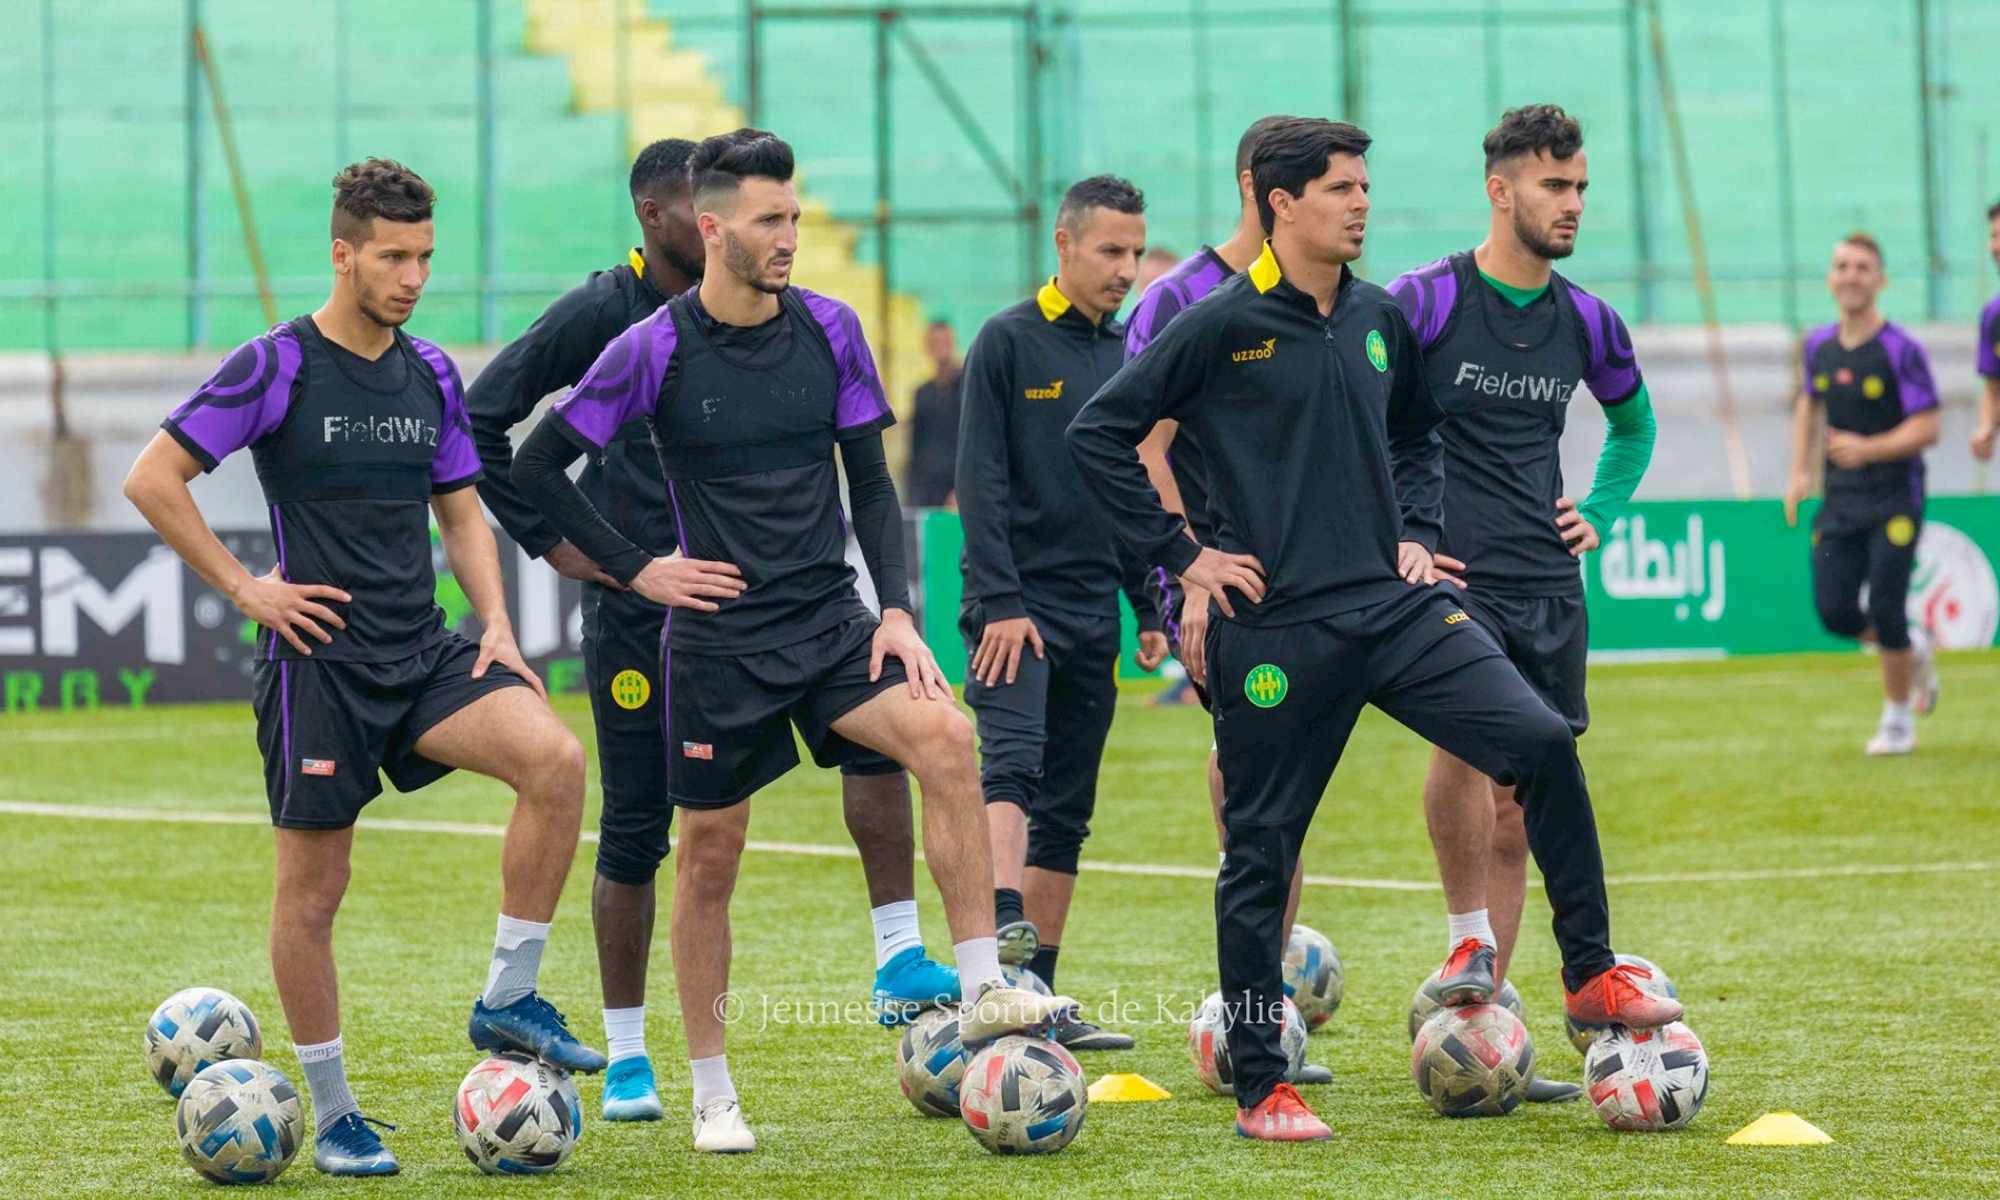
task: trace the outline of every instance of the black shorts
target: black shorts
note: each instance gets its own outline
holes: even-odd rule
[[[585,675],[596,733],[601,802],[597,871],[616,882],[638,885],[649,881],[668,853],[672,806],[667,800],[666,765],[661,729],[660,640],[666,609],[628,590],[587,583],[583,588],[582,641]]]
[[[1537,694],[1567,722],[1575,735],[1582,736],[1589,724],[1586,684],[1588,619],[1583,596],[1506,597],[1473,589],[1455,594],[1459,603],[1493,638]]]
[[[480,679],[470,676],[480,651],[474,642],[448,631],[438,643],[406,659],[384,663],[341,662],[317,659],[258,661],[253,673],[253,702],[273,824],[283,828],[338,829],[353,825],[363,807],[382,791],[379,775],[385,772],[399,792],[412,792],[445,776],[453,769],[419,756],[415,744],[431,728],[488,693],[528,682],[497,663]]]
[[[1857,638],[1871,631],[1879,647],[1896,652],[1910,647],[1907,601],[1923,519],[1922,511],[1905,506],[1833,502],[1823,506],[1813,528],[1811,565],[1815,604],[1824,628],[1840,637]]]
[[[768,650],[734,655],[706,655],[667,647],[664,651],[667,795],[677,807],[718,808],[737,804],[799,763],[791,729],[795,725],[818,766],[878,774],[881,763],[899,769],[893,762],[832,732],[831,723],[886,689],[907,684],[901,660],[886,657],[879,680],[868,680],[873,638],[879,624],[874,617],[855,617],[804,641]]]

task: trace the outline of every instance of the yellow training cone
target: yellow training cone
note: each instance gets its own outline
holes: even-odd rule
[[[1141,1075],[1133,1073],[1113,1073],[1102,1076],[1089,1086],[1088,1100],[1095,1103],[1140,1102],[1164,1100],[1171,1098],[1171,1093]]]
[[[1761,1116],[1726,1139],[1727,1144],[1770,1146],[1827,1144],[1832,1142],[1832,1138],[1811,1123],[1791,1112],[1772,1112]]]

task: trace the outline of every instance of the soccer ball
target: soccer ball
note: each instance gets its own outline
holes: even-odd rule
[[[1035,972],[1025,967],[1010,965],[1003,965],[1000,970],[1004,979],[1009,986],[1023,989],[1042,996],[1053,996],[1053,990]]]
[[[1211,1091],[1219,1095],[1233,1095],[1233,1071],[1226,1036],[1226,1008],[1222,992],[1214,992],[1204,1000],[1190,1025],[1188,1036],[1188,1050],[1197,1078]],[[1304,1065],[1308,1030],[1304,1019],[1293,998],[1285,997],[1279,1041],[1286,1058],[1288,1077]]]
[[[1324,935],[1302,924],[1294,924],[1285,949],[1282,965],[1283,980],[1286,993],[1297,1005],[1309,1030],[1316,1030],[1335,1014],[1344,996],[1344,968],[1333,945]]]
[[[1494,1116],[1509,1113],[1523,1101],[1533,1070],[1533,1048],[1527,1029],[1519,1017],[1502,1006],[1489,1004],[1441,1008],[1420,1027],[1412,1048],[1411,1069],[1417,1088],[1434,1110],[1448,1117]]]
[[[1009,1034],[981,1050],[965,1067],[959,1090],[960,1116],[974,1138],[991,1152],[1002,1155],[1053,1153],[1070,1143],[1081,1128],[1088,1101],[1084,1071],[1066,1048],[1050,1041]]]
[[[265,1063],[250,1059],[232,1059],[206,1066],[181,1090],[175,1117],[176,1136],[185,1159],[202,1176],[219,1183],[264,1183],[276,1179],[290,1165],[304,1137],[304,1115],[297,1090],[281,1072]]]
[[[959,1089],[964,1070],[964,1057],[960,1036],[958,1011],[950,1006],[923,1011],[903,1032],[897,1047],[897,1075],[902,1092],[918,1111],[930,1116],[953,1117],[960,1115]]]
[[[1631,965],[1648,972],[1648,976],[1633,980],[1640,990],[1657,997],[1678,998],[1678,990],[1669,976],[1649,960],[1635,955],[1617,954],[1614,959],[1618,965]],[[1580,1054],[1587,1055],[1592,1044],[1614,1026],[1606,1025],[1588,1025],[1580,1024],[1566,1016],[1565,1022],[1568,1039]]]
[[[1589,1098],[1600,1118],[1613,1130],[1652,1131],[1676,1129],[1689,1124],[1705,1102],[1709,1079],[1707,1055],[1698,1038],[1685,1023],[1675,1022],[1655,1029],[1614,1028],[1591,1043],[1586,1053],[1584,1078]]]
[[[1429,976],[1413,995],[1407,1021],[1407,1031],[1413,1042],[1422,1027],[1444,1006],[1438,994],[1442,966]],[[1491,1003],[1512,1012],[1517,1018],[1525,1020],[1523,1006],[1518,992],[1511,981],[1504,981]]]
[[[148,1072],[171,1097],[179,1097],[192,1079],[210,1065],[232,1059],[260,1059],[262,1051],[260,1029],[251,1011],[236,997],[219,989],[199,987],[180,990],[156,1008],[147,1025],[145,1054]]]
[[[473,1068],[460,1085],[453,1108],[453,1124],[460,1145],[470,1161],[487,1174],[537,1174],[552,1171],[570,1155],[582,1131],[579,1093],[565,1072],[518,1052],[496,1054]]]

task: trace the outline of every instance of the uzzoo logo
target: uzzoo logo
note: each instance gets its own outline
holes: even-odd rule
[[[1024,398],[1030,400],[1060,400],[1063,387],[1064,380],[1056,379],[1049,386],[1041,388],[1029,388],[1024,390]]]
[[[1274,358],[1276,337],[1263,339],[1258,347],[1234,351],[1230,355],[1231,361],[1239,363]]]

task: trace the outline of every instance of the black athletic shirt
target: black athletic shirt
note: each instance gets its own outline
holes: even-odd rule
[[[1555,504],[1563,493],[1560,444],[1569,404],[1580,381],[1605,408],[1627,403],[1643,385],[1629,333],[1615,309],[1556,273],[1541,296],[1524,306],[1515,305],[1482,280],[1472,253],[1461,252],[1401,275],[1388,286],[1410,322],[1425,360],[1433,395],[1448,418],[1441,430],[1445,461],[1444,531],[1440,549],[1468,564],[1467,583],[1482,591],[1520,597],[1582,594],[1580,570],[1555,524]]]
[[[1160,629],[1157,600],[1146,589],[1147,564],[1122,556],[1110,524],[1083,483],[1064,443],[1065,431],[1079,408],[1123,363],[1123,327],[1109,317],[1095,323],[1076,309],[1051,280],[1031,299],[1002,310],[984,324],[969,351],[961,383],[963,401],[956,486],[965,539],[961,562],[966,600],[979,602],[987,621],[1027,616],[1026,602],[1076,614],[1116,615],[1118,591],[1124,589],[1144,630]]]
[[[456,366],[437,346],[397,330],[391,349],[372,363],[325,340],[308,315],[277,326],[233,351],[209,380],[163,422],[163,428],[210,472],[235,450],[249,447],[267,503],[281,572],[288,582],[335,585],[353,597],[348,605],[324,602],[348,622],[326,645],[313,643],[313,660],[391,663],[417,654],[444,637],[443,611],[436,604],[429,506],[431,496],[476,483],[480,476]],[[260,633],[259,657],[282,660],[302,657],[281,637],[266,629]]]
[[[745,653],[798,643],[855,616],[867,616],[844,556],[845,534],[833,453],[834,443],[875,439],[894,420],[854,310],[837,300],[794,287],[779,294],[779,315],[754,328],[723,325],[703,310],[693,288],[615,338],[571,394],[555,405],[546,424],[586,451],[603,448],[634,418],[647,421],[660,461],[680,550],[690,558],[731,562],[740,569],[748,589],[710,614],[688,609],[670,620],[668,635],[672,647],[703,654]],[[611,546],[585,526],[574,528],[522,476],[522,462],[515,474],[568,537],[620,580],[630,580],[653,556],[613,534]],[[876,581],[884,606],[908,607],[900,562]]]
[[[1837,323],[1819,327],[1806,334],[1802,358],[1802,385],[1811,399],[1824,405],[1829,429],[1874,436],[1892,430],[1910,416],[1937,408],[1939,401],[1924,348],[1905,330],[1893,322],[1885,322],[1874,336],[1850,350],[1839,343]],[[1925,497],[1925,466],[1920,453],[1905,460],[1871,463],[1847,469],[1826,460],[1820,527],[1849,518],[1864,526],[1890,514],[1922,515]]]
[[[1172,417],[1198,438],[1207,456],[1215,549],[1256,555],[1267,571],[1267,596],[1260,605],[1233,599],[1238,624],[1266,627],[1306,622],[1394,599],[1407,587],[1396,571],[1398,541],[1437,544],[1443,483],[1436,407],[1408,321],[1386,291],[1343,270],[1331,315],[1322,317],[1313,298],[1287,281],[1268,243],[1258,261],[1182,313],[1087,403],[1069,430],[1069,443],[1087,482],[1111,514],[1118,536],[1134,555],[1180,574],[1199,553],[1180,519],[1163,510],[1134,449],[1159,419]]]
[[[526,331],[502,349],[468,387],[467,402],[474,438],[485,472],[479,485],[481,498],[497,520],[527,553],[538,558],[563,539],[513,484],[510,475],[513,450],[508,431],[529,416],[544,397],[576,384],[615,337],[659,308],[668,299],[647,279],[643,256],[635,248],[625,264],[589,275],[586,281],[553,302]],[[602,450],[591,453],[578,484],[611,525],[632,542],[657,555],[669,552],[676,543],[666,487],[643,420],[629,422]]]
[[[1177,264],[1148,288],[1140,300],[1127,327],[1125,358],[1136,357],[1177,315],[1213,291],[1215,287],[1234,273],[1211,247],[1204,245],[1198,253]],[[1207,541],[1213,532],[1207,517],[1207,468],[1197,439],[1179,429],[1164,455],[1180,492],[1188,523],[1197,540]]]

